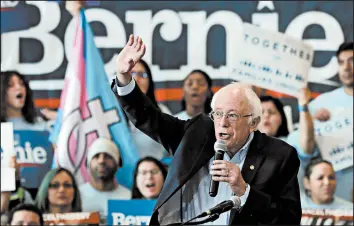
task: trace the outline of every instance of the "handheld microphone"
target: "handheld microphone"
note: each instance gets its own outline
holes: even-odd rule
[[[214,160],[222,160],[225,152],[227,152],[227,150],[226,143],[222,140],[217,140],[214,145],[214,149],[216,153],[215,152]],[[211,180],[210,185],[209,191],[209,195],[212,197],[214,197],[217,195],[218,191],[219,182],[217,181]]]
[[[204,212],[197,217],[198,218],[204,217],[207,216],[214,214],[220,214],[227,211],[231,210],[234,207],[238,208],[241,204],[241,202],[240,198],[236,196],[233,196],[229,199],[231,200],[224,201],[220,203],[214,207]]]

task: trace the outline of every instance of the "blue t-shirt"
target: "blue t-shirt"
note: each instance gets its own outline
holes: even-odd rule
[[[352,108],[353,110],[353,96],[348,95],[344,90],[344,87],[340,87],[332,91],[324,93],[320,95],[312,101],[309,104],[309,110],[312,115],[314,115],[318,109],[323,108],[327,109],[330,113],[332,115],[336,115],[338,114],[345,109]]]
[[[15,117],[11,118],[11,117],[7,119],[8,122],[12,122],[13,124],[13,129],[16,130],[29,130],[42,131],[46,131],[50,132],[50,124],[43,120],[42,118],[38,117],[36,122],[32,124],[32,123],[27,122],[23,117]]]

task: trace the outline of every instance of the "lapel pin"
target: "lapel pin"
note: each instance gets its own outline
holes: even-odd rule
[[[254,168],[254,165],[250,165],[250,169],[253,170],[254,170],[255,166]]]

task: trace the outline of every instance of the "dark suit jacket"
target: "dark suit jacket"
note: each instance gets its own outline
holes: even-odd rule
[[[301,208],[297,175],[300,163],[295,149],[281,140],[269,137],[256,130],[241,172],[244,179],[251,187],[248,199],[240,212],[231,212],[230,221],[231,225],[254,224],[300,224],[301,216]],[[153,212],[150,223],[152,225],[159,225],[158,218],[159,211],[164,205],[193,175],[215,155],[213,147],[216,140],[213,121],[206,114],[201,114],[188,121],[184,121],[163,113],[153,105],[151,101],[141,92],[137,85],[131,93],[125,96],[117,96],[115,84],[111,85],[122,107],[135,126],[160,143],[174,156],[164,185]]]

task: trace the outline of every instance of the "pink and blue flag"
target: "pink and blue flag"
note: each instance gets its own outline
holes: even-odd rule
[[[110,84],[104,68],[104,63],[94,41],[93,33],[86,19],[83,8],[77,18],[77,24],[76,31],[72,53],[68,61],[68,65],[65,77],[64,87],[61,94],[61,100],[55,125],[51,135],[51,139],[57,146],[55,153],[55,159],[58,166],[65,167],[74,173],[79,184],[89,181],[89,172],[86,165],[86,156],[88,148],[93,141],[99,137],[104,137],[113,140],[119,148],[123,161],[123,167],[118,170],[117,176],[119,183],[129,188],[132,186],[133,171],[139,157],[136,147],[133,141],[122,110],[116,98],[110,88]]]

